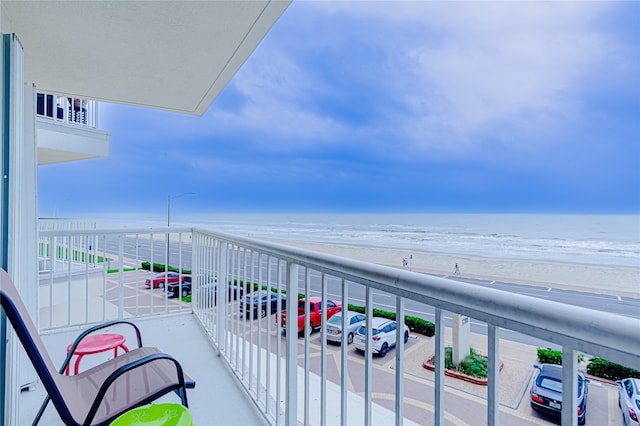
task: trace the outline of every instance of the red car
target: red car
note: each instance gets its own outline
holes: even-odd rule
[[[322,297],[312,296],[309,299],[309,312],[310,318],[305,318],[305,299],[303,298],[298,300],[298,330],[300,334],[305,332],[310,333],[315,329],[321,328],[322,322]],[[326,301],[327,320],[335,314],[341,311],[341,303],[331,300]],[[287,312],[282,310],[280,323],[283,330],[286,326]]]
[[[184,283],[185,279],[185,275],[183,273],[182,275],[176,272],[168,272],[164,273],[160,273],[156,275],[151,278],[146,279],[145,284],[146,287],[149,288],[153,285],[153,288],[164,288],[166,283]]]

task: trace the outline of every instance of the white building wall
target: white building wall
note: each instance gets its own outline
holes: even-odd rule
[[[16,139],[10,149],[10,178],[13,207],[10,211],[9,236],[9,245],[12,249],[9,253],[9,264],[13,272],[14,280],[20,281],[20,289],[22,298],[35,324],[38,324],[38,303],[37,299],[38,289],[37,236],[37,151],[35,117],[35,88],[32,84],[24,83],[23,88],[23,132],[21,140]],[[37,376],[24,352],[22,352],[19,382],[20,387],[27,386],[35,382]]]

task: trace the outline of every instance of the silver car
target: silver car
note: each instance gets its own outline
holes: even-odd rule
[[[343,334],[347,334],[347,343],[352,344],[355,331],[364,323],[366,318],[365,315],[352,311],[347,311],[347,332],[342,334],[342,313],[340,312],[333,315],[327,322],[327,341],[336,342],[342,342]]]
[[[625,426],[634,425],[640,425],[640,378],[627,378],[616,382],[618,387],[618,404],[622,412],[623,423]]]

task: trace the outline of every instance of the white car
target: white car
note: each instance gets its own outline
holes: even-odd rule
[[[616,382],[618,387],[618,404],[622,412],[622,418],[624,426],[635,425],[640,425],[640,379],[636,378],[627,378]]]
[[[365,315],[352,311],[347,311],[347,332],[342,334],[342,313],[340,312],[333,315],[327,322],[327,341],[338,342],[342,343],[343,335],[347,334],[347,343],[350,344],[353,342],[355,332],[364,323],[366,318]]]
[[[374,317],[372,320],[372,345],[373,351],[384,357],[390,348],[395,347],[396,343],[396,330],[397,326],[396,321],[391,320],[380,317]],[[365,352],[366,338],[367,333],[365,325],[361,325],[356,332],[354,338],[354,346],[359,350]],[[404,324],[404,343],[408,342],[409,334],[409,328]]]

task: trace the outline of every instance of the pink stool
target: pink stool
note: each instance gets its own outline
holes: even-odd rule
[[[118,354],[118,348],[122,348],[125,353],[129,351],[125,344],[126,339],[123,335],[106,333],[108,334],[98,334],[85,337],[75,349],[74,353],[77,357],[74,367],[74,375],[78,374],[80,360],[86,355],[104,352],[113,349],[115,358]],[[67,365],[65,374],[69,376],[69,365]],[[67,347],[67,353],[71,350],[72,344]]]

